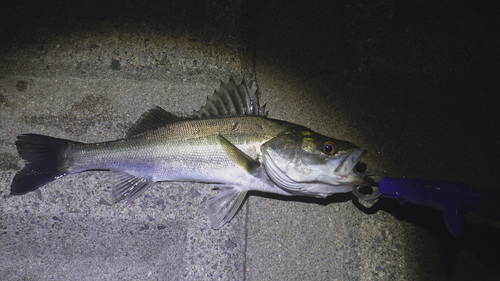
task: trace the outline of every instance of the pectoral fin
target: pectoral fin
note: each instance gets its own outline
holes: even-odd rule
[[[239,209],[242,204],[243,203],[247,193],[247,190],[242,190],[237,187],[234,187],[222,185],[215,185],[224,189],[224,191],[209,199],[208,215],[210,220],[210,224],[213,229],[218,229],[231,220]]]
[[[235,146],[229,141],[221,135],[218,135],[221,144],[229,159],[234,163],[243,168],[247,172],[252,174],[260,165],[260,163],[256,161],[251,158],[246,154]]]

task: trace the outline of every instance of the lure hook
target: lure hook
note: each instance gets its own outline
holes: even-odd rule
[[[371,185],[360,185],[353,188],[352,193],[359,199],[365,201],[369,201],[367,202],[373,201],[380,197],[382,194],[379,190],[378,186],[373,184]],[[376,170],[371,170],[373,171],[367,171],[361,174],[360,175],[364,177],[369,177],[376,176],[382,178],[386,177],[388,175],[384,172]],[[372,192],[368,194],[361,192],[361,189],[366,187],[370,187],[372,190]]]

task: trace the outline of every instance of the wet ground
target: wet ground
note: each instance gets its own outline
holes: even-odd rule
[[[199,108],[218,85],[232,76],[258,83],[271,117],[301,124],[323,134],[350,141],[370,151],[364,162],[369,169],[383,170],[392,176],[445,180],[464,183],[483,189],[499,187],[498,160],[500,156],[499,112],[500,42],[499,4],[494,1],[413,1],[407,5],[396,1],[211,1],[187,1],[164,2],[103,1],[26,1],[3,5],[0,11],[0,235],[0,276],[5,280],[447,280],[492,280],[499,277],[499,224],[469,214],[459,240],[450,235],[439,211],[409,204],[402,206],[392,199],[381,200],[369,210],[360,205],[351,194],[339,194],[326,199],[287,198],[257,194],[250,197],[231,223],[218,230],[211,230],[206,212],[208,198],[217,193],[207,185],[195,183],[159,183],[125,210],[109,204],[112,179],[108,172],[87,172],[54,181],[35,193],[9,198],[10,182],[23,163],[14,148],[17,134],[37,133],[87,142],[105,141],[121,137],[143,112],[156,105],[181,116]]]

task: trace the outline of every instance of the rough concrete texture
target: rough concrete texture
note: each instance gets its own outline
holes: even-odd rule
[[[370,1],[187,1],[105,1],[28,1],[3,4],[0,13],[0,242],[0,275],[2,280],[455,280],[492,280],[499,277],[499,225],[476,216],[468,216],[460,240],[450,236],[439,211],[412,205],[401,206],[390,199],[378,201],[370,210],[356,202],[351,194],[339,194],[326,199],[288,198],[259,194],[250,197],[232,222],[218,230],[211,230],[206,213],[208,197],[217,193],[207,185],[195,183],[158,183],[126,210],[109,204],[112,178],[107,172],[87,172],[54,181],[35,193],[8,198],[11,180],[23,164],[14,147],[17,134],[36,133],[90,142],[120,138],[143,112],[156,105],[181,116],[199,108],[220,82],[231,76],[256,80],[272,117],[308,126],[316,131],[350,141],[370,151],[364,161],[369,169],[380,169],[395,177],[404,176],[462,182],[481,188],[499,188],[498,160],[500,156],[499,114],[500,41],[499,4],[494,1]]]

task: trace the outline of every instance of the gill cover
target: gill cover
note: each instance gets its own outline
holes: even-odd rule
[[[281,188],[293,194],[320,197],[325,197],[335,193],[351,191],[354,186],[365,182],[363,178],[354,172],[353,168],[364,154],[363,150],[347,142],[333,139],[308,130],[292,130],[284,133],[270,140],[261,146],[264,166],[267,174],[273,182]]]

